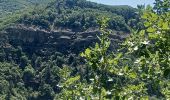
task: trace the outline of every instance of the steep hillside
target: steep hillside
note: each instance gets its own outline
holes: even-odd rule
[[[24,14],[28,14],[34,10],[35,10],[35,7],[39,7],[43,8],[44,7],[50,2],[55,1],[53,0],[1,0],[0,3],[0,30],[1,30],[6,27],[17,21],[22,17],[23,17]]]
[[[47,5],[48,6],[44,9],[40,9],[33,12],[32,16],[27,16],[26,14],[24,18],[20,20],[20,22],[26,25],[34,25],[48,30],[52,30],[60,27],[64,28],[75,29],[81,31],[82,31],[91,27],[98,27],[97,19],[103,16],[106,16],[110,18],[111,19],[109,22],[110,29],[125,31],[129,31],[129,28],[127,24],[129,20],[134,18],[135,16],[135,11],[137,11],[133,8],[128,6],[108,6],[94,3],[83,0],[57,0],[54,5],[54,2]]]
[[[76,26],[76,30],[81,29],[89,28],[90,27],[97,26],[97,18],[100,16],[106,15],[112,19],[109,26],[114,29],[119,30],[128,31],[129,29],[128,25],[127,24],[129,20],[135,18],[135,13],[133,12],[137,11],[133,8],[128,6],[108,6],[87,1],[83,0],[31,0],[14,0],[10,1],[2,0],[0,3],[0,30],[1,30],[12,23],[16,22],[20,18],[20,22],[28,25],[32,25],[39,26],[46,29],[53,29],[57,27],[64,27],[74,29]]]
[[[106,16],[110,18],[108,30],[112,31],[110,35],[112,45],[109,50],[117,52],[116,48],[119,48],[119,44],[126,38],[130,31],[128,23],[130,19],[134,19],[136,9],[128,6],[111,6],[103,5],[82,0],[52,0],[51,2],[47,0],[15,0],[9,1],[3,0],[5,1],[0,1],[2,14],[1,13],[0,26],[0,30],[2,30],[0,33],[0,71],[3,75],[0,76],[0,87],[3,87],[7,89],[0,88],[0,98],[14,98],[20,100],[53,100],[55,95],[61,91],[61,88],[57,85],[60,79],[58,70],[64,66],[69,66],[74,70],[72,74],[83,71],[81,74],[86,74],[84,70],[84,61],[80,58],[79,54],[86,48],[95,44],[98,40],[97,35],[101,35],[99,29],[100,23],[98,23],[101,17]],[[1,6],[4,4],[9,6]],[[3,17],[7,15],[7,17]]]
[[[27,8],[34,7],[35,5],[39,5],[42,4],[40,5],[46,4],[52,1],[53,0],[1,0],[0,3],[0,18],[4,17],[15,12],[19,10],[22,10],[26,8],[29,9]]]
[[[24,54],[25,52],[31,61],[32,54],[39,56],[44,57],[42,56],[49,55],[45,58],[50,58],[53,53],[59,52],[65,55],[71,55],[68,53],[72,53],[77,55],[89,46],[94,44],[97,40],[96,35],[100,33],[98,28],[99,26],[98,19],[104,16],[110,17],[109,25],[108,29],[112,30],[111,36],[113,39],[113,45],[112,50],[118,47],[118,43],[122,41],[128,34],[130,30],[129,29],[128,20],[133,18],[135,14],[135,10],[131,7],[127,6],[108,6],[90,2],[82,0],[62,0],[52,1],[48,3],[42,0],[42,4],[45,4],[42,9],[42,6],[36,6],[29,12],[25,11],[22,15],[19,11],[18,14],[13,14],[18,17],[11,18],[15,20],[15,23],[1,32],[2,34],[7,36],[6,40],[10,47],[22,47]],[[40,3],[39,0],[36,1],[27,0],[21,2],[26,4],[30,3],[33,4]],[[43,54],[45,48],[47,54]],[[18,3],[22,1],[12,1]],[[8,21],[11,22],[11,20]]]

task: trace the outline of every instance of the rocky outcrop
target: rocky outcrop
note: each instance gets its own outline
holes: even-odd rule
[[[64,54],[75,53],[73,54],[78,54],[83,51],[84,51],[84,49],[95,44],[95,42],[98,42],[98,40],[96,35],[101,33],[97,30],[88,31],[82,32],[75,32],[63,30],[64,31],[48,31],[36,28],[31,27],[27,27],[23,25],[18,25],[7,28],[5,31],[5,33],[8,38],[9,44],[16,47],[16,46],[20,46],[24,49],[22,50],[29,53],[35,53],[39,55],[52,55],[55,51],[60,52]],[[124,39],[123,36],[119,35],[110,35],[112,44],[111,49],[114,50],[114,48],[117,48],[119,42],[123,40]]]

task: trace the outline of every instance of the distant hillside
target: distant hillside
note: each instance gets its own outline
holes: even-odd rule
[[[118,45],[130,32],[129,20],[134,19],[136,9],[129,6],[109,6],[95,3],[83,0],[53,0],[49,1],[41,0],[21,0],[5,1],[5,0],[0,3],[6,5],[7,4],[10,6],[3,6],[6,8],[6,12],[11,12],[10,16],[3,17],[0,21],[0,29],[2,30],[0,36],[0,40],[1,51],[5,51],[7,53],[2,52],[3,55],[6,55],[6,57],[0,60],[1,61],[7,60],[12,56],[7,54],[13,53],[13,49],[22,49],[23,54],[31,60],[31,57],[34,55],[38,56],[44,59],[44,62],[49,60],[53,54],[58,52],[68,56],[72,54],[78,55],[81,52],[86,48],[93,45],[97,40],[96,34],[100,34],[99,29],[100,23],[98,23],[99,19],[104,16],[110,18],[109,24],[109,28],[112,32],[111,36],[112,44],[111,50],[113,51],[120,46]],[[13,61],[19,65],[20,61],[16,61],[15,57],[12,57]],[[10,50],[6,51],[6,48],[10,48]],[[20,59],[20,55],[19,57],[16,59]]]
[[[35,6],[37,4],[46,4],[52,1],[50,0],[1,0],[0,3],[0,18],[4,17],[9,14],[11,14],[19,10],[23,10],[23,9]]]
[[[23,24],[28,25],[32,25],[49,30],[52,30],[61,27],[67,28],[75,30],[82,30],[87,29],[91,27],[98,27],[97,18],[104,16],[106,16],[110,18],[110,20],[109,24],[110,28],[115,30],[122,31],[129,31],[129,27],[127,24],[129,20],[134,18],[136,9],[133,8],[129,6],[109,6],[95,3],[84,0],[56,0],[55,2],[49,3],[45,9],[38,9],[38,6],[36,9],[32,14],[32,16],[25,15],[20,21]]]
[[[1,0],[0,3],[0,30],[5,27],[14,22],[16,22],[16,20],[20,18],[23,14],[31,12],[35,7],[36,6],[40,6],[38,7],[42,6],[41,7],[46,5],[50,2],[54,0]]]
[[[108,29],[112,32],[109,36],[111,41],[111,45],[109,50],[113,52],[117,52],[117,48],[119,48],[120,44],[129,35],[130,31],[129,21],[135,18],[135,9],[131,7],[127,6],[110,6],[89,2],[85,0],[4,0],[0,0],[0,66],[0,99],[3,100],[58,100],[53,98],[58,95],[61,91],[61,87],[58,85],[62,77],[59,76],[59,69],[65,66],[70,66],[68,67],[74,71],[70,74],[75,74],[79,71],[83,76],[87,75],[84,60],[78,55],[84,51],[87,47],[95,45],[96,42],[100,42],[96,36],[101,34],[99,29],[100,23],[100,18],[104,16],[110,18]]]
[[[99,4],[84,0],[1,0],[0,3],[0,30],[7,26],[8,26],[12,23],[16,22],[19,18],[21,22],[28,25],[33,25],[50,30],[55,28],[58,27],[63,27],[73,29],[80,30],[98,26],[96,22],[97,22],[97,18],[101,16],[106,16],[111,18],[111,20],[109,23],[110,28],[118,30],[129,31],[128,25],[127,24],[129,20],[134,18],[136,9],[133,8],[129,6],[109,6],[101,4]],[[32,12],[34,13],[29,13]]]

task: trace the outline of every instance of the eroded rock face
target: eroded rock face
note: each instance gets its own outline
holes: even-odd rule
[[[57,51],[58,52],[60,52],[64,54],[75,53],[73,54],[78,54],[83,51],[84,51],[84,49],[95,44],[98,40],[96,35],[101,33],[97,30],[82,32],[63,31],[52,31],[50,32],[45,30],[29,27],[27,27],[22,25],[18,25],[8,28],[7,28],[5,33],[8,38],[9,43],[10,45],[15,47],[17,46],[21,46],[23,49],[23,51],[27,52],[32,54],[35,53],[39,55],[50,55]],[[112,44],[111,46],[111,50],[114,50],[114,48],[117,48],[119,42],[123,40],[122,36],[114,35],[110,35]]]

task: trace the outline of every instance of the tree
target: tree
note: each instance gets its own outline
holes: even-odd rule
[[[169,11],[170,5],[170,1],[168,0],[155,0],[154,7],[153,9],[156,10],[157,13],[159,14]]]
[[[86,22],[85,15],[83,13],[81,21],[81,25],[83,28],[84,30],[85,28]]]
[[[170,36],[169,34],[170,30],[169,26],[170,18],[169,19],[170,12],[163,11],[163,13],[158,13],[154,12],[152,8],[148,6],[144,11],[141,18],[143,19],[145,28],[137,31],[131,31],[133,32],[123,45],[125,48],[122,48],[124,52],[112,54],[108,50],[110,43],[108,31],[106,28],[106,24],[107,20],[102,19],[100,24],[101,26],[101,36],[99,36],[100,43],[96,43],[95,47],[87,48],[84,53],[80,55],[85,58],[87,66],[90,70],[88,74],[89,82],[87,81],[88,79],[84,81],[85,85],[81,84],[82,87],[91,86],[91,88],[86,88],[87,90],[92,91],[90,97],[81,95],[72,94],[68,94],[67,97],[73,96],[75,97],[90,98],[100,99],[98,100],[105,99],[147,99],[169,99],[169,91],[170,87],[169,83],[170,67],[170,62],[169,58],[170,52],[170,39],[169,41]],[[77,94],[81,90],[78,86],[77,90],[71,90],[76,92]],[[67,93],[70,91],[66,88],[62,88],[67,90],[63,93]],[[79,81],[76,78],[75,81]],[[78,83],[74,85],[77,86]]]

